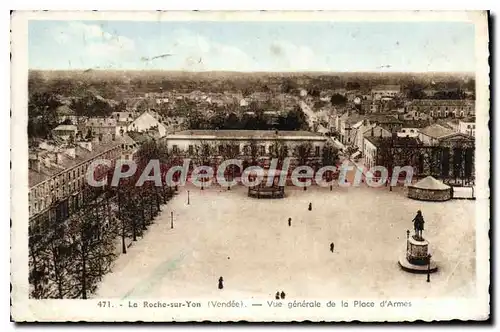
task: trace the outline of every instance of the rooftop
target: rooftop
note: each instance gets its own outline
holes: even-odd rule
[[[451,129],[449,129],[441,125],[437,124],[433,124],[431,125],[426,127],[420,130],[421,133],[427,136],[434,138],[439,138],[447,136],[455,133],[456,132]]]
[[[108,127],[113,127],[117,125],[117,123],[116,119],[112,118],[89,118],[86,122],[85,126]]]
[[[354,113],[356,114],[349,115],[347,116],[346,121],[347,124],[353,125],[367,118],[365,117],[367,116]]]
[[[449,190],[450,188],[449,186],[431,176],[427,176],[427,177],[421,180],[412,186],[413,187],[421,189],[432,190]]]
[[[418,138],[406,137],[387,137],[365,136],[365,138],[377,147],[384,144],[392,144],[396,146],[417,146],[422,144]]]
[[[393,115],[381,114],[372,114],[374,115],[369,115],[368,118],[370,121],[380,123],[402,123],[402,121],[397,118]]]
[[[72,168],[77,165],[92,159],[98,155],[106,151],[121,145],[126,141],[120,137],[113,141],[105,143],[92,143],[92,152],[78,145],[75,146],[75,157],[70,157],[63,149],[55,153],[60,153],[60,163],[46,163],[42,160],[40,160],[40,173],[32,169],[29,169],[29,186],[32,187],[40,183],[65,170]],[[46,151],[41,151],[39,155],[41,159],[47,158],[50,153]]]
[[[55,131],[77,131],[77,127],[74,125],[60,125],[53,129]]]
[[[74,111],[67,105],[62,105],[58,107],[57,106],[56,113],[59,115],[74,115]]]
[[[402,120],[402,127],[405,128],[422,128],[426,127],[430,125],[430,121],[428,120]]]
[[[415,99],[413,100],[412,100],[411,104],[415,106],[437,106],[441,105],[446,106],[471,106],[475,105],[473,100],[468,100],[462,99],[458,100],[434,99]]]

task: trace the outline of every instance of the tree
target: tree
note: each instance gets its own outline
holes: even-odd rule
[[[308,164],[310,156],[312,155],[312,152],[313,148],[312,143],[308,142],[304,143],[302,143],[296,146],[293,154],[297,159],[298,165],[302,166]]]
[[[29,96],[28,105],[28,136],[31,138],[48,138],[52,129],[56,127],[58,123],[56,111],[57,107],[62,105],[60,101],[51,93],[36,93]]]
[[[289,150],[289,146],[282,140],[278,138],[274,140],[273,144],[270,148],[270,151],[272,158],[276,158],[278,161],[278,169],[281,169],[283,162],[286,157],[288,157]]]
[[[203,125],[206,121],[205,117],[203,116],[201,112],[195,109],[188,111],[187,114],[187,123],[188,129],[195,130],[204,128],[203,127]]]
[[[28,230],[29,238],[28,244],[29,246],[29,274],[28,278],[29,282],[32,286],[30,290],[30,296],[34,298],[47,298],[50,293],[49,287],[47,287],[49,279],[49,271],[48,254],[47,250],[48,246],[46,233],[49,228],[48,225],[48,215],[46,213],[40,217],[30,221]]]
[[[230,141],[223,149],[223,157],[227,160],[232,159],[236,159],[239,155],[239,144],[234,141]],[[237,166],[233,164],[231,164],[228,171],[229,181],[231,181],[234,179],[235,175],[236,168]],[[228,186],[228,190],[230,190],[230,186]]]
[[[236,114],[232,112],[226,117],[223,126],[224,129],[240,129],[242,126],[240,120]]]
[[[285,120],[281,122],[280,130],[304,130],[308,129],[307,118],[303,111],[299,108],[301,107],[297,107],[287,113]]]
[[[297,89],[297,84],[294,80],[290,79],[284,79],[280,87],[281,92],[284,93],[288,94],[292,92],[293,92],[293,90]]]
[[[347,82],[346,85],[346,90],[351,90],[349,91],[355,90],[359,90],[360,88],[360,84],[357,82]]]
[[[338,149],[329,142],[323,147],[322,156],[322,166],[334,166],[337,162],[339,157],[338,156]],[[328,179],[329,180],[331,180],[333,175],[332,171],[328,170],[325,175]]]
[[[103,117],[110,116],[114,110],[110,103],[106,100],[101,97],[97,97],[88,93],[86,96],[77,99],[73,99],[70,107],[75,111],[76,115],[82,116],[93,117]]]
[[[347,98],[344,96],[340,94],[333,94],[330,100],[330,101],[332,104],[333,105],[345,105],[347,102]]]
[[[297,159],[298,165],[300,166],[304,166],[309,164],[309,157],[311,156],[313,148],[312,143],[308,142],[304,143],[303,143],[296,146],[294,151],[294,155]],[[307,190],[307,187],[304,187],[304,190]]]
[[[409,84],[407,88],[407,94],[408,98],[413,99],[423,99],[427,98],[427,95],[425,94],[423,85],[416,83],[413,82]]]

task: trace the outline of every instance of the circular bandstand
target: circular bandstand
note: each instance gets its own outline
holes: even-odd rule
[[[426,201],[446,201],[452,199],[452,191],[451,187],[438,180],[431,176],[426,177],[413,185],[408,186],[408,197],[412,199]]]
[[[282,174],[282,170],[272,170],[264,169],[262,173],[262,177],[261,181],[256,182],[258,175],[254,173],[249,174],[249,181],[252,183],[256,183],[248,186],[248,197],[254,197],[259,199],[264,198],[284,198],[285,196],[284,184],[282,185],[279,181]]]

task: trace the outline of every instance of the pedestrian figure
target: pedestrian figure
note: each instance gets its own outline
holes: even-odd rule
[[[280,291],[276,292],[275,299],[278,300],[280,299],[280,292],[278,292]]]
[[[280,295],[281,299],[285,299],[285,293],[282,291]]]
[[[330,250],[333,254],[334,250],[334,245],[333,241],[330,245]]]
[[[312,209],[312,203],[309,203],[309,205],[308,210],[311,211]]]
[[[218,287],[219,289],[223,289],[223,277],[221,276],[218,281]]]
[[[291,220],[293,219],[289,218],[288,221],[288,225],[291,226]]]

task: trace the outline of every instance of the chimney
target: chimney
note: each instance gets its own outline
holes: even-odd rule
[[[62,164],[63,159],[63,155],[62,152],[58,151],[56,153],[55,151],[56,163],[57,164],[59,165]]]
[[[29,169],[34,170],[32,171],[40,172],[40,170],[41,164],[37,153],[36,155],[30,156],[29,159]]]
[[[78,144],[78,145],[83,148],[87,150],[92,151],[92,142],[88,141],[81,141],[76,143]]]
[[[67,149],[66,147],[65,153],[72,158],[75,158],[76,156],[76,148],[74,147],[68,147]]]

